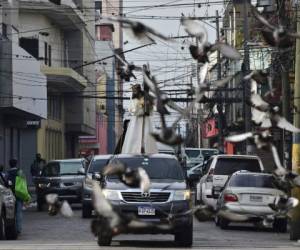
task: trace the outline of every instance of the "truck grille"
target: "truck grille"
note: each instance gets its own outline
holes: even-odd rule
[[[170,194],[169,192],[151,192],[149,197],[143,197],[141,192],[121,192],[122,198],[123,196],[124,201],[129,202],[164,202],[168,201]]]

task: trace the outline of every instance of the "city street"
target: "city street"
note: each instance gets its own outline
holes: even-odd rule
[[[67,219],[61,216],[51,217],[45,212],[37,212],[32,208],[24,212],[24,225],[23,232],[18,241],[1,241],[0,248],[4,250],[15,249],[25,250],[30,249],[50,250],[54,249],[83,250],[89,250],[100,249],[90,231],[90,219],[81,219],[81,209],[75,206],[75,216],[71,219]],[[195,221],[194,226],[194,238],[193,249],[203,248],[210,249],[265,249],[269,249],[273,248],[280,249],[299,249],[300,244],[296,242],[290,242],[288,234],[279,234],[265,229],[255,230],[252,225],[246,226],[235,225],[225,231],[220,229],[215,226],[213,221],[211,222],[199,223]],[[113,239],[112,247],[101,247],[101,249],[129,249],[144,248],[142,249],[154,248],[158,249],[163,248],[177,248],[173,243],[173,236],[167,235],[122,235]]]

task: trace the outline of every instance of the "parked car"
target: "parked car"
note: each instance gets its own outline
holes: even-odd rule
[[[54,160],[49,162],[43,169],[40,176],[35,178],[35,182],[37,199],[37,207],[38,211],[41,211],[45,202],[45,196],[50,193],[54,193],[58,194],[59,199],[66,200],[71,203],[81,203],[82,185],[85,176],[84,165],[83,159],[67,159],[63,160]]]
[[[224,209],[238,215],[246,215],[249,219],[245,222],[253,222],[257,223],[262,221],[264,216],[272,215],[275,212],[267,205],[273,203],[277,196],[286,195],[280,190],[274,188],[273,181],[273,177],[271,174],[257,173],[253,173],[246,171],[239,171],[233,174],[225,186],[217,202],[217,210],[221,210]],[[274,230],[278,232],[287,232],[287,218],[281,215],[280,217],[276,217],[273,223]],[[221,217],[216,216],[216,225],[220,225],[221,229],[226,229],[231,221]]]
[[[263,172],[264,170],[263,164],[258,156],[242,155],[214,155],[207,161],[204,167],[204,171],[205,173],[198,183],[196,187],[196,199],[197,203],[203,203],[211,206],[216,208],[216,202],[217,200],[213,198],[213,195],[220,193],[220,191],[224,186],[230,175],[237,171],[242,170],[247,170],[253,172]]]
[[[183,171],[176,157],[164,154],[140,155],[126,155],[122,154],[114,157],[131,168],[143,167],[148,174],[151,180],[151,187],[149,193],[142,193],[140,188],[130,188],[122,183],[116,176],[110,176],[106,178],[103,192],[106,197],[117,210],[125,214],[133,214],[139,219],[154,223],[170,223],[167,219],[169,213],[182,213],[182,216],[175,217],[171,219],[172,229],[167,231],[155,230],[148,231],[144,228],[139,233],[143,234],[147,233],[152,234],[175,234],[175,242],[179,245],[188,247],[192,245],[193,239],[193,219],[191,213],[183,213],[191,209],[190,192],[186,184]],[[112,236],[106,231],[98,234],[98,243],[100,246],[105,245],[110,245]]]
[[[191,168],[187,170],[187,175],[188,179],[191,175],[196,175],[200,177],[202,175],[203,169],[204,164],[203,163],[199,163],[201,164],[198,164]]]
[[[220,152],[216,149],[210,148],[185,148],[184,150],[184,154],[187,160],[187,167],[190,168],[194,167],[195,165],[202,164],[210,158],[211,156],[216,155]]]
[[[185,148],[184,151],[184,156],[186,157],[186,161],[187,167],[188,169],[204,162],[204,159],[201,153],[201,149],[199,148]]]
[[[94,178],[95,180],[94,175],[101,172],[103,168],[103,167],[107,165],[111,157],[111,155],[95,155],[92,160],[87,169],[84,181],[83,180],[82,197],[82,218],[90,218],[92,215],[93,210],[91,197],[92,193],[92,181]]]
[[[16,218],[15,205],[16,201],[14,196],[10,188],[6,187],[1,178],[0,179],[0,240],[4,240],[5,239],[9,240],[13,240],[17,239],[18,234],[17,233],[16,222]]]
[[[189,184],[189,186],[193,188],[194,189],[197,183],[200,179],[202,175],[202,171],[203,163],[201,163],[187,170],[187,180]]]

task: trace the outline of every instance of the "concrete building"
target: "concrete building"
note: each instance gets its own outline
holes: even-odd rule
[[[95,50],[97,60],[102,60],[96,65],[97,93],[96,109],[97,133],[92,136],[86,136],[80,137],[80,143],[81,153],[85,154],[90,152],[99,153],[113,153],[118,139],[122,133],[123,103],[121,98],[123,95],[122,81],[117,74],[117,70],[119,66],[119,62],[113,56],[115,52],[118,53],[122,52],[122,31],[119,23],[110,23],[105,20],[100,19],[100,17],[113,16],[117,16],[121,15],[122,5],[123,0],[117,1],[103,1],[95,0],[95,13],[96,17],[95,30]],[[103,60],[103,58],[108,58]]]
[[[5,85],[1,84],[1,92],[8,91],[8,95],[14,98],[6,98],[1,106],[15,108],[9,113],[15,118],[18,110],[26,110],[29,114],[35,116],[26,118],[28,126],[36,126],[30,138],[26,136],[26,141],[15,139],[20,144],[19,155],[15,155],[15,150],[11,155],[20,159],[22,164],[29,172],[29,166],[37,152],[41,153],[43,158],[47,160],[77,156],[79,151],[78,136],[94,134],[96,121],[95,112],[95,100],[91,98],[83,98],[87,93],[95,92],[95,69],[93,64],[83,67],[81,66],[95,59],[94,36],[95,32],[94,25],[94,2],[90,0],[63,0],[59,1],[37,0],[12,0],[13,7],[8,7],[2,18],[8,34],[7,42],[1,42],[1,55],[7,53],[11,65],[1,63],[1,72],[10,73],[12,80]],[[10,130],[11,135],[18,135],[18,131]],[[14,149],[14,145],[9,147],[6,144],[5,149]],[[7,79],[2,74],[1,83]],[[19,95],[22,99],[16,99]],[[16,121],[11,124],[18,124]],[[30,86],[25,82],[30,82]],[[21,157],[25,153],[25,158]]]
[[[29,176],[29,167],[37,150],[37,130],[41,124],[41,119],[47,118],[47,79],[45,75],[40,72],[40,61],[19,45],[19,25],[18,2],[14,1],[2,1],[0,11],[0,107],[0,164],[4,164],[7,169],[9,159],[14,158],[18,160],[20,166],[27,170],[25,171]]]

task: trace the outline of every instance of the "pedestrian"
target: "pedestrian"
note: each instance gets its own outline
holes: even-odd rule
[[[17,166],[17,162],[18,163],[16,159],[10,159],[9,164],[10,168],[8,171],[8,180],[10,184],[11,189],[15,196],[16,196],[15,188],[16,180],[17,176],[20,176],[21,174],[20,170]],[[19,199],[21,198],[16,197],[16,225],[18,234],[20,234],[22,230],[22,218],[23,200]]]
[[[34,161],[31,165],[31,174],[33,179],[35,178],[33,177],[38,177],[41,173],[41,172],[46,164],[46,161],[45,160],[41,158],[41,154],[37,152],[36,157]]]
[[[0,179],[6,187],[8,186],[7,177],[7,176],[4,169],[4,165],[1,164],[0,167]]]

